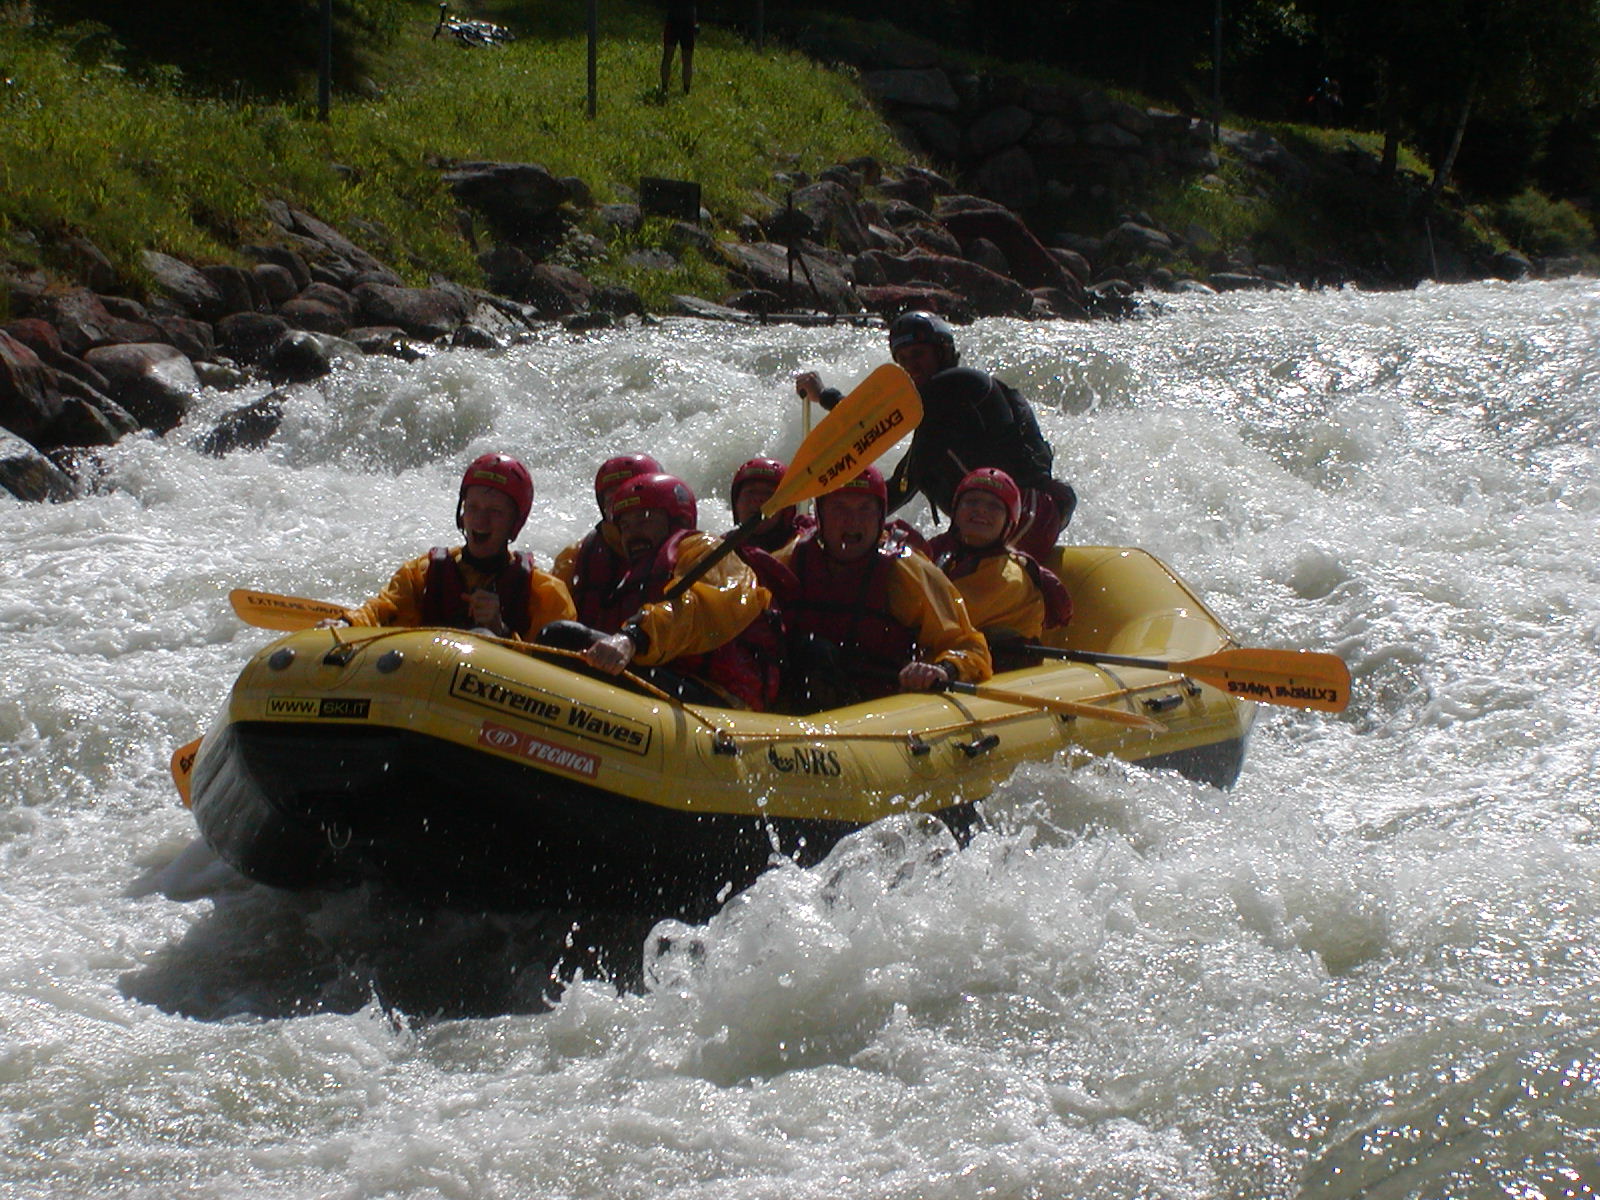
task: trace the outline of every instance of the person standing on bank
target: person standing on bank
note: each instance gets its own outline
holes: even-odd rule
[[[923,402],[925,416],[889,481],[889,507],[892,512],[922,493],[933,508],[935,517],[953,512],[957,485],[973,470],[989,466],[1006,472],[1022,491],[1022,512],[1011,543],[1042,562],[1047,562],[1058,538],[1069,522],[1078,499],[1070,485],[1052,478],[1053,449],[1043,437],[1032,408],[1012,387],[981,370],[961,366],[949,323],[932,313],[914,310],[899,315],[889,327],[891,357],[910,374]],[[824,388],[816,371],[796,375],[796,392],[830,410],[842,396],[836,389]]]
[[[695,0],[667,0],[662,39],[662,54],[660,70],[660,89],[664,98],[670,87],[672,61],[675,48],[680,49],[682,58],[682,85],[684,94],[689,94],[692,82],[694,47],[698,30]]]
[[[458,494],[455,525],[464,535],[464,545],[454,548],[437,547],[401,566],[379,596],[322,625],[387,626],[437,626],[482,631],[497,637],[526,640],[551,621],[571,619],[576,612],[565,583],[536,567],[531,553],[509,549],[530,515],[534,491],[530,474],[520,461],[508,455],[491,453],[476,458],[464,472]]]

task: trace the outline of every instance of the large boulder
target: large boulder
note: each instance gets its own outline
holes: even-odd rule
[[[11,434],[0,432],[0,486],[17,498],[26,501],[60,501],[76,498],[78,487],[68,475],[27,442]]]
[[[947,74],[940,68],[924,69],[893,69],[862,72],[861,79],[862,87],[876,99],[884,103],[951,113],[958,111],[962,103]]]
[[[22,314],[46,320],[57,330],[64,352],[79,357],[92,347],[120,342],[160,340],[161,332],[148,318],[118,316],[109,309],[104,298],[86,289],[75,288],[62,291],[47,291],[28,301]]]
[[[231,314],[216,324],[216,336],[220,347],[238,363],[252,364],[257,362],[292,328],[283,317],[273,314],[251,312]]]
[[[890,319],[902,312],[914,309],[938,313],[949,318],[963,322],[971,321],[975,314],[967,300],[953,292],[930,284],[910,285],[883,284],[857,287],[857,295],[868,309]]]
[[[230,411],[209,431],[193,443],[200,453],[219,458],[234,451],[258,449],[265,445],[281,424],[286,396],[283,392],[275,391],[252,403]]]
[[[131,413],[144,427],[164,434],[182,421],[201,385],[190,360],[174,347],[161,343],[136,343],[98,347],[86,353],[85,360],[107,378],[112,388],[111,398]]]
[[[260,360],[260,369],[272,380],[279,383],[308,382],[326,375],[338,361],[356,362],[363,356],[360,348],[351,342],[331,334],[305,330],[291,330],[273,344]]]
[[[282,229],[293,246],[304,258],[312,280],[319,280],[351,289],[361,282],[374,282],[389,285],[400,285],[400,278],[379,260],[333,227],[311,215],[281,203],[268,203],[267,209],[274,222]]]
[[[860,205],[848,189],[837,182],[823,180],[798,189],[793,194],[794,209],[808,217],[815,232],[810,236],[853,254],[869,248],[872,242]]]
[[[279,245],[249,244],[241,247],[241,252],[258,263],[278,267],[289,274],[292,284],[291,295],[299,292],[312,282],[309,266],[301,255],[291,248]]]
[[[897,258],[877,255],[891,284],[933,284],[966,298],[979,316],[1029,316],[1034,310],[1033,296],[1018,282],[965,259],[941,255],[918,253]]]
[[[725,243],[719,245],[735,286],[769,291],[782,297],[786,303],[801,308],[818,307],[827,312],[842,313],[859,311],[861,306],[854,295],[849,277],[831,258],[814,247],[799,248],[792,269],[787,248],[773,243]]]
[[[462,204],[482,214],[499,233],[514,240],[543,229],[547,221],[570,197],[569,185],[537,163],[467,162],[458,164],[444,173],[443,179]]]
[[[441,287],[415,288],[363,282],[353,291],[360,323],[366,325],[395,325],[414,336],[431,339],[448,336],[466,317],[469,305],[459,290]]]
[[[32,349],[7,333],[0,332],[0,426],[32,442],[37,442],[49,426],[61,416],[62,400],[48,369]]]
[[[164,253],[146,249],[141,256],[141,263],[152,278],[157,297],[172,305],[177,312],[204,320],[215,320],[228,311],[222,293],[200,270]]]
[[[358,304],[351,294],[331,284],[313,283],[298,295],[279,306],[278,315],[297,329],[333,334],[343,334],[354,325]]]
[[[976,239],[985,239],[999,248],[1009,265],[1011,276],[1028,288],[1048,287],[1081,290],[1079,283],[1034,235],[1023,220],[1012,211],[994,203],[971,196],[954,196],[941,199],[936,205],[936,217],[955,236],[965,251]]]

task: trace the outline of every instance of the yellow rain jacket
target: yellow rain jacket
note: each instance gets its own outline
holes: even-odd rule
[[[346,611],[352,625],[414,627],[432,623],[454,624],[450,621],[430,621],[428,598],[425,594],[430,571],[434,569],[435,552],[431,551],[402,564],[380,594],[359,607]],[[512,635],[519,640],[530,640],[550,621],[574,618],[575,609],[566,585],[557,577],[532,567],[528,574],[527,617],[512,626]],[[462,559],[462,546],[448,550],[448,555],[467,592],[484,587],[504,589],[507,570],[497,576],[477,569]],[[447,608],[454,603],[455,597],[441,597],[440,602]]]

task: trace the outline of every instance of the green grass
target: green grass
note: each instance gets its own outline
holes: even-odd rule
[[[726,230],[742,213],[760,211],[756,192],[775,192],[775,169],[810,171],[865,153],[896,162],[907,158],[849,80],[789,51],[752,48],[726,32],[706,27],[698,46],[693,94],[659,94],[659,12],[652,6],[606,4],[599,49],[597,115],[587,116],[587,43],[578,0],[541,3],[539,22],[503,49],[468,49],[431,37],[438,8],[428,0],[409,4],[400,37],[375,60],[376,98],[337,97],[329,124],[318,123],[310,96],[288,104],[231,103],[186,95],[174,71],[133,76],[114,64],[76,62],[68,38],[42,36],[14,6],[0,10],[0,259],[38,264],[50,243],[68,231],[89,237],[132,279],[140,249],[155,248],[197,261],[233,261],[231,246],[269,233],[261,202],[272,197],[302,207],[354,236],[362,221],[378,226],[406,255],[391,265],[419,283],[435,272],[473,282],[478,270],[454,223],[454,205],[434,165],[441,159],[527,160],[584,180],[600,202],[626,199],[643,174],[697,180],[715,225]],[[656,303],[677,290],[720,290],[720,273],[690,257],[679,272],[641,274],[620,265],[621,245],[610,261],[588,268],[601,282],[631,282]]]

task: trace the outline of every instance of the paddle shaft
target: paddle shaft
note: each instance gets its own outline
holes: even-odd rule
[[[1178,662],[1095,652],[1066,650],[1047,646],[1027,645],[1022,650],[1063,661],[1170,671],[1205,682],[1238,698],[1292,707],[1338,712],[1347,706],[1350,696],[1350,677],[1347,665],[1335,655],[1318,652],[1241,648]]]
[[[1038,696],[1033,694],[956,681],[951,681],[944,690],[1026,707],[1040,708],[1070,716],[1102,720],[1163,733],[1167,729],[1163,723],[1141,714],[1089,704]]]

